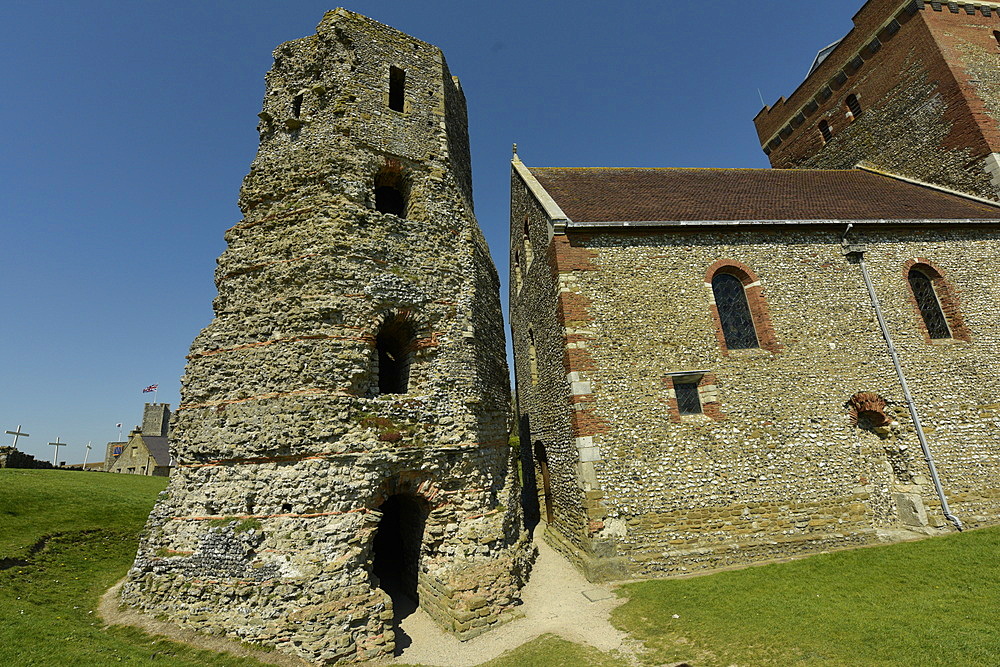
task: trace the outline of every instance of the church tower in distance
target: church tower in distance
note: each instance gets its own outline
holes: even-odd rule
[[[763,149],[774,168],[852,168],[859,163],[955,190],[995,200],[1000,199],[1000,4],[977,2],[924,2],[920,0],[868,0],[853,18],[854,28],[842,39],[820,51],[807,77],[787,99],[782,97],[771,107],[765,107],[754,120]]]
[[[474,216],[465,98],[439,49],[357,14],[340,9],[327,13],[313,36],[285,43],[275,50],[259,123],[260,147],[239,195],[244,219],[225,234],[229,245],[218,261],[215,319],[193,342],[179,406],[172,423],[175,473],[154,509],[121,597],[125,603],[183,626],[262,644],[319,664],[392,655],[399,617],[418,604],[445,629],[465,640],[513,617],[534,551],[521,525],[517,477],[508,443],[510,395],[496,270]]]

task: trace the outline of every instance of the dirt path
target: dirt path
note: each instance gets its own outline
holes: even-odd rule
[[[590,583],[563,557],[539,538],[534,540],[540,552],[529,581],[524,590],[521,610],[525,616],[469,641],[461,642],[438,627],[425,612],[419,609],[403,621],[402,628],[412,642],[398,657],[378,664],[414,663],[436,667],[473,667],[544,634],[555,634],[573,642],[590,645],[602,651],[622,650],[630,655],[626,634],[612,627],[608,619],[611,610],[620,603],[609,587]],[[255,658],[267,664],[298,666],[309,664],[300,659],[277,652],[266,652],[216,636],[194,632],[131,610],[119,608],[118,596],[123,580],[106,592],[99,605],[99,614],[106,623],[136,626],[150,633],[201,648]],[[541,534],[542,525],[535,532]]]
[[[419,609],[403,621],[402,629],[413,641],[397,658],[388,663],[414,663],[438,667],[471,667],[492,659],[543,634],[555,634],[573,642],[590,645],[602,651],[627,649],[626,634],[613,627],[608,620],[610,612],[620,602],[608,587],[590,583],[562,556],[540,539],[536,538],[539,554],[529,582],[524,589],[522,611],[526,616],[466,642],[462,642],[441,630],[426,613]],[[534,531],[540,535],[542,525]]]

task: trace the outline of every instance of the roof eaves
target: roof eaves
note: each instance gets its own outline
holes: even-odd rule
[[[960,225],[1000,225],[1000,216],[995,219],[978,219],[974,218],[952,219],[933,218],[927,219],[792,219],[758,220],[679,220],[657,221],[602,221],[570,222],[566,227],[568,231],[591,229],[636,228],[719,227],[750,226],[758,227],[765,226],[838,226],[850,223],[856,225],[887,225],[891,224],[909,226]]]
[[[565,234],[566,229],[572,222],[541,184],[515,154],[512,160],[512,166],[538,202],[542,207],[550,221],[550,234]]]

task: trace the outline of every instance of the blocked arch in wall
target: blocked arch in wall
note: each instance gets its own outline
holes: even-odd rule
[[[934,339],[950,339],[971,342],[971,335],[962,318],[960,304],[956,291],[945,278],[943,272],[932,262],[925,258],[913,258],[903,264],[903,276],[907,283],[907,294],[914,311],[918,326],[928,344]],[[951,336],[933,336],[925,315],[922,311],[913,287],[915,273],[928,278]]]
[[[711,265],[705,275],[705,283],[711,298],[710,310],[715,324],[715,331],[718,342],[723,354],[728,355],[730,349],[723,326],[723,321],[715,299],[713,285],[718,276],[731,276],[737,279],[742,286],[757,340],[757,347],[773,352],[778,352],[780,347],[775,335],[768,308],[759,278],[748,266],[733,260],[719,260]]]

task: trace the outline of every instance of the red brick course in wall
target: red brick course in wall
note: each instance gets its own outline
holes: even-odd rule
[[[738,278],[743,285],[760,348],[776,353],[780,351],[781,345],[777,340],[771,320],[770,313],[759,278],[748,266],[733,260],[719,260],[711,265],[705,275],[705,283],[710,286],[714,277],[720,273],[728,273]],[[716,337],[723,355],[729,354],[717,306],[713,302],[710,309],[715,327]]]
[[[915,268],[921,271],[930,278],[953,339],[968,342],[972,340],[971,333],[965,325],[961,312],[960,301],[954,289],[945,278],[940,269],[932,262],[925,258],[915,258],[903,263],[903,277],[907,282],[911,270]],[[932,341],[912,290],[908,288],[907,292],[909,300],[915,312],[918,326],[926,341],[929,345]]]

